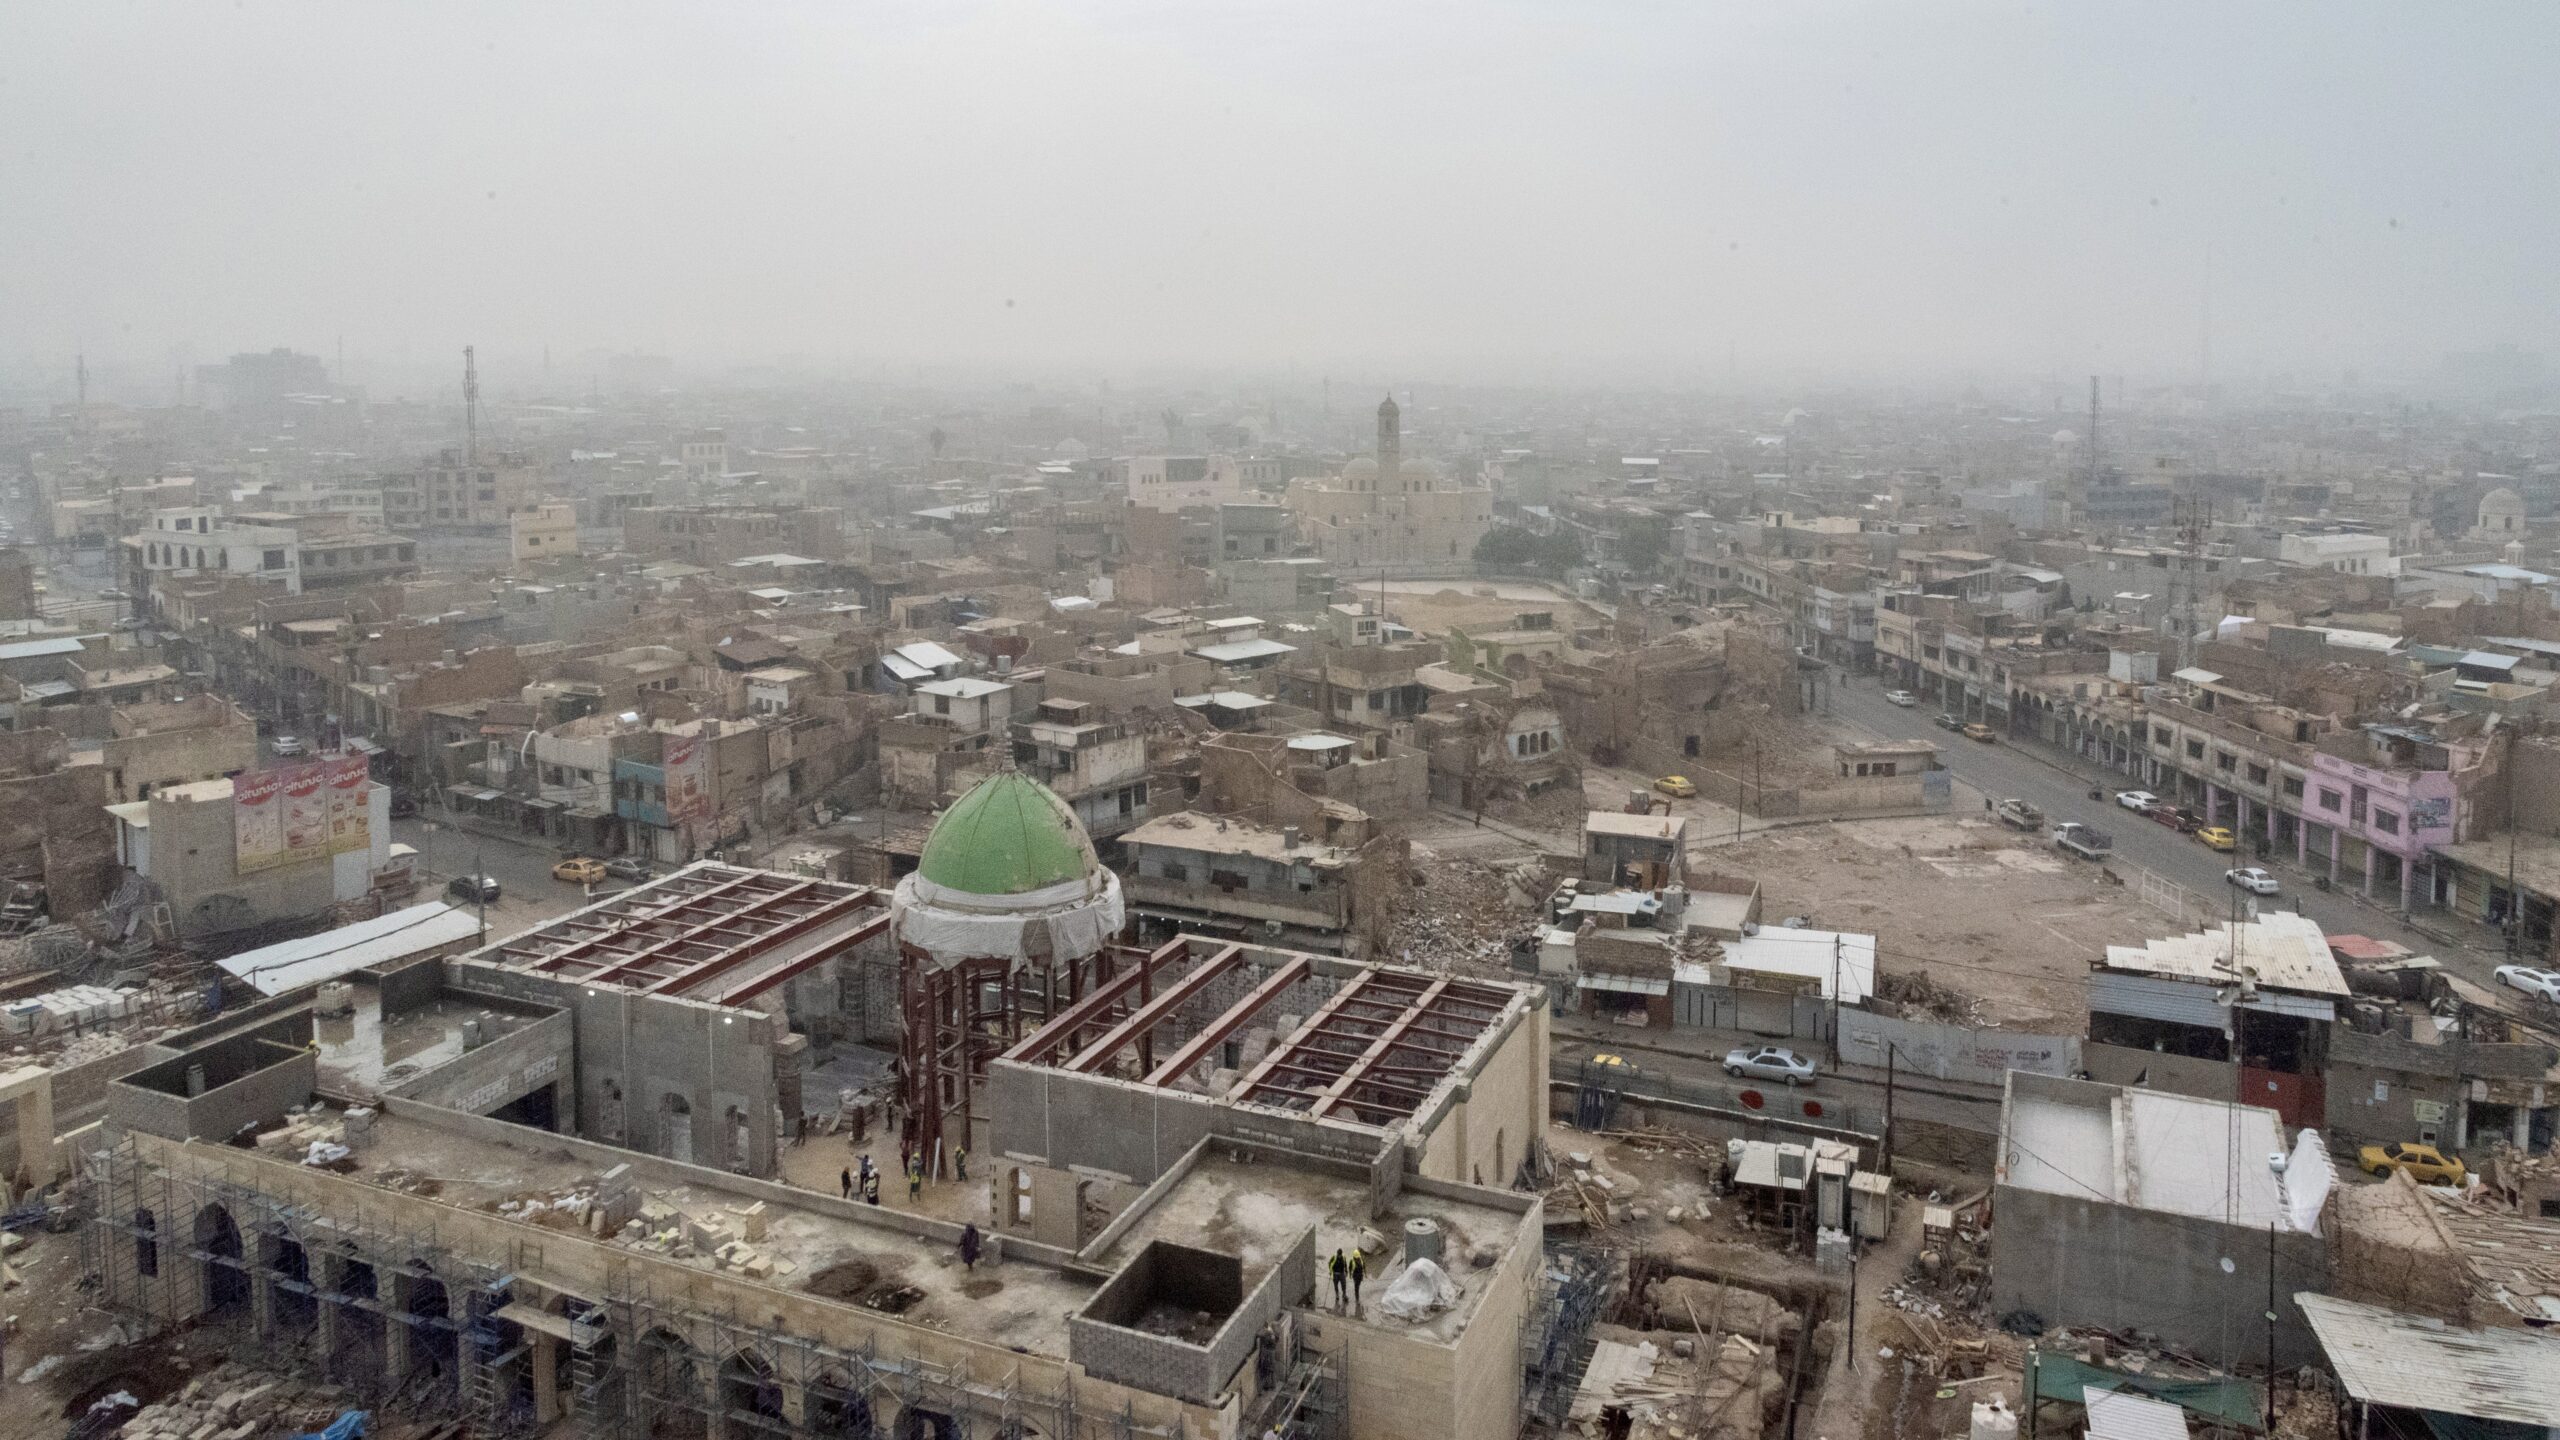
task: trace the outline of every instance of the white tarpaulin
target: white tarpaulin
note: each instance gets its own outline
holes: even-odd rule
[[[2281,1182],[2289,1224],[2299,1233],[2319,1234],[2319,1217],[2336,1182],[2336,1173],[2322,1138],[2312,1129],[2301,1130]]]
[[[1413,1261],[1382,1295],[1377,1308],[1391,1317],[1409,1322],[1424,1320],[1434,1313],[1454,1306],[1459,1298],[1458,1288],[1443,1269],[1435,1262],[1426,1258]]]

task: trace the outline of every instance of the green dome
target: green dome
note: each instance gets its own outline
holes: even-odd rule
[[[935,824],[920,856],[919,875],[940,887],[973,895],[1017,895],[1087,878],[1097,864],[1088,837],[1073,813],[1053,791],[1027,776],[1007,770],[985,778],[951,805]]]

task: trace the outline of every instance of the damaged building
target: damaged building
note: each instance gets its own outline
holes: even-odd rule
[[[569,1422],[582,1434],[1137,1437],[1496,1435],[1519,1426],[1522,1337],[1541,1267],[1541,1199],[1506,1186],[1545,1125],[1548,1019],[1541,991],[1190,934],[1144,951],[1115,944],[1125,902],[1065,803],[1009,771],[982,782],[948,811],[897,892],[702,862],[463,955],[314,965],[306,986],[167,1038],[163,1057],[110,1084],[104,1122],[76,1137],[97,1303],[146,1329],[221,1327],[283,1368],[331,1380],[375,1404],[395,1396],[488,1429]],[[883,1030],[898,1040],[897,1108],[924,1187],[957,1186],[941,1208],[878,1204],[789,1181],[788,1140],[802,1133],[803,1082],[834,1049]],[[1375,1287],[1415,1276],[1422,1304],[1326,1305],[1320,1257],[1361,1248]]]

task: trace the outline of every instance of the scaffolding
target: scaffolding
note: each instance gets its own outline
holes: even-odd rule
[[[1523,1414],[1562,1427],[1594,1352],[1593,1327],[1609,1312],[1626,1280],[1626,1258],[1607,1244],[1588,1242],[1549,1244],[1544,1272],[1522,1331]]]
[[[589,1434],[687,1440],[691,1437],[835,1437],[839,1440],[884,1440],[891,1435],[928,1440],[1191,1440],[1187,1426],[1141,1423],[1126,1402],[1118,1412],[1086,1409],[1071,1372],[1062,1368],[1055,1390],[1026,1382],[1019,1363],[983,1372],[884,1349],[876,1340],[850,1349],[747,1320],[733,1313],[697,1311],[663,1297],[627,1276],[604,1307],[613,1341],[580,1349],[607,1378],[596,1382],[597,1405],[580,1413]],[[1308,1431],[1304,1440],[1341,1440],[1332,1432]]]
[[[1260,1375],[1262,1396],[1248,1411],[1238,1433],[1260,1440],[1347,1440],[1349,1429],[1347,1390],[1348,1350],[1330,1354],[1307,1343],[1294,1325],[1288,1325],[1256,1357],[1267,1373]]]
[[[531,1407],[515,1382],[524,1350],[521,1343],[490,1345],[489,1318],[506,1303],[509,1280],[497,1267],[455,1253],[435,1235],[370,1224],[360,1215],[324,1214],[229,1179],[151,1164],[129,1136],[85,1155],[78,1185],[83,1270],[95,1286],[95,1304],[147,1336],[183,1323],[234,1329],[271,1369],[341,1385],[369,1404],[389,1408],[464,1409],[482,1436],[530,1429]]]

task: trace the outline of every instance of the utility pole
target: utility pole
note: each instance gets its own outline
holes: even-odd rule
[[[475,842],[473,868],[473,892],[477,914],[479,937],[479,944],[485,946],[487,939],[486,912],[487,884],[482,845]]]
[[[2275,1356],[2276,1326],[2278,1321],[2276,1268],[2277,1264],[2277,1227],[2272,1219],[2268,1225],[2266,1328],[2266,1393],[2267,1413],[2271,1418],[2274,1413],[2276,1376],[2277,1372]]]
[[[1886,1043],[1887,1055],[1887,1073],[1885,1091],[1885,1117],[1883,1129],[1880,1160],[1882,1168],[1890,1172],[1894,1150],[1895,1096],[1896,1062],[1899,1048],[1889,1039]]]
[[[465,346],[463,350],[465,365],[463,388],[466,410],[466,465],[477,467],[477,437],[476,414],[479,391],[476,370],[475,347]]]
[[[2099,459],[2100,377],[2093,374],[2090,378],[2089,427],[2087,450],[2087,484],[2093,490],[2099,485],[2101,472]]]
[[[1831,1040],[1836,1064],[1839,1058],[1838,1017],[1840,1006],[1841,973],[1844,936],[1840,932],[1834,931],[1830,996],[1830,1012]]]

